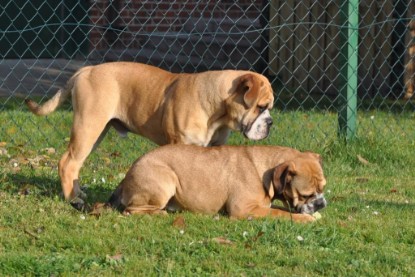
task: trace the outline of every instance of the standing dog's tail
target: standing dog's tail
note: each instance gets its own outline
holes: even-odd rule
[[[57,109],[68,97],[71,92],[71,90],[64,90],[60,89],[54,96],[42,105],[40,105],[34,101],[30,99],[26,99],[25,102],[31,112],[39,116],[47,115],[51,113]]]
[[[66,85],[64,89],[59,89],[57,93],[53,97],[47,101],[42,105],[40,105],[34,101],[30,99],[26,99],[25,102],[31,112],[39,116],[48,115],[54,111],[71,95],[74,84],[77,76],[82,72],[84,68],[77,71],[69,80]]]
[[[112,208],[115,209],[116,209],[122,212],[125,208],[123,204],[121,202],[122,187],[123,186],[119,185],[112,194],[107,202],[107,205]]]

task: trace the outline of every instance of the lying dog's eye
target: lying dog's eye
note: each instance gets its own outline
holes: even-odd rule
[[[313,194],[307,195],[305,195],[299,194],[300,198],[307,200],[313,197],[314,196],[314,192]]]

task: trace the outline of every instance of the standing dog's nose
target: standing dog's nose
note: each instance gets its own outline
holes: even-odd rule
[[[266,124],[269,126],[270,126],[274,123],[273,122],[272,118],[267,118],[266,120]]]

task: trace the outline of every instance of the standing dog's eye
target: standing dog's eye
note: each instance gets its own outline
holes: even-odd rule
[[[259,112],[261,113],[265,111],[266,110],[266,106],[258,106]]]

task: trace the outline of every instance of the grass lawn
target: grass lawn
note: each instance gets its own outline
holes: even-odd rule
[[[72,275],[105,276],[118,274],[130,276],[170,275],[175,276],[209,275],[246,276],[415,276],[415,217],[415,117],[413,111],[397,114],[370,111],[358,113],[358,139],[346,144],[336,138],[337,118],[335,113],[315,111],[288,111],[281,113],[274,112],[275,124],[271,137],[258,143],[290,146],[303,150],[311,150],[322,154],[327,181],[326,196],[329,206],[321,212],[322,219],[312,224],[294,224],[289,221],[268,219],[235,221],[223,216],[210,216],[185,213],[170,214],[166,216],[123,216],[114,211],[105,211],[98,215],[82,214],[63,201],[60,195],[60,184],[57,172],[57,163],[66,146],[71,123],[71,112],[59,111],[47,117],[38,118],[26,112],[11,109],[0,112],[0,254],[0,275],[39,275],[43,276]],[[112,130],[97,150],[88,159],[81,172],[81,181],[87,188],[90,203],[105,201],[135,159],[157,146],[133,134],[126,139],[119,138]],[[255,144],[233,133],[229,144]]]

